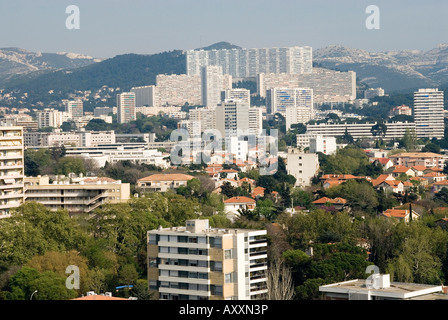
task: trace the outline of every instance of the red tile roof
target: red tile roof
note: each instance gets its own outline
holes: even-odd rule
[[[256,201],[254,199],[243,196],[236,196],[238,197],[233,197],[229,199],[225,200],[224,199],[224,203],[255,203]]]
[[[150,176],[139,179],[138,181],[187,181],[193,179],[194,177],[190,175],[183,174],[179,174],[175,173],[177,174],[154,174]]]

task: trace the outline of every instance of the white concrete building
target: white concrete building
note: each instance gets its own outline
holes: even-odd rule
[[[128,123],[136,119],[135,98],[135,93],[131,92],[123,92],[125,93],[117,94],[116,98],[117,108],[117,119],[119,124]]]
[[[155,298],[161,300],[247,300],[260,299],[267,291],[266,278],[267,262],[267,249],[266,230],[234,229],[226,229],[210,228],[208,219],[200,220],[186,220],[186,226],[181,227],[161,228],[147,232],[148,279],[150,291],[155,292]]]
[[[306,187],[311,185],[311,181],[318,171],[319,167],[318,155],[315,153],[307,153],[301,152],[297,149],[289,149],[286,158],[286,169],[288,174],[293,175],[296,179],[295,187]]]
[[[285,73],[261,73],[257,75],[257,93],[263,97],[267,97],[267,90],[273,88],[301,88],[303,87],[313,89],[313,93],[314,103],[320,104],[327,103],[340,103],[351,102],[356,99],[356,73],[352,71],[342,72],[321,68],[313,68],[313,72],[298,75]]]
[[[444,92],[437,89],[420,89],[416,92],[414,92],[414,119],[416,127],[416,131],[417,137],[421,138],[426,137],[430,139],[433,138],[442,139],[444,136]]]
[[[64,101],[65,111],[70,119],[75,119],[83,117],[84,113],[83,108],[83,101],[80,99],[76,99],[78,100]]]
[[[24,202],[24,155],[23,132],[23,127],[5,126],[0,126],[0,218],[10,217],[10,209],[18,207]]]
[[[203,66],[201,69],[201,104],[206,107],[216,107],[221,101],[221,92],[223,89],[223,80],[224,76],[221,66],[217,66]],[[226,87],[231,87],[232,85],[230,81]],[[229,79],[229,77],[226,78]]]
[[[70,178],[66,177],[59,179],[50,184],[48,176],[25,177],[25,201],[34,201],[42,204],[51,210],[66,209],[71,214],[86,213],[90,213],[95,209],[107,203],[122,203],[127,202],[130,198],[130,184],[109,178],[105,177],[92,177]]]
[[[373,126],[377,124],[376,122],[370,123],[337,123],[307,124],[307,134],[311,134],[325,136],[332,136],[336,137],[344,135],[346,130],[354,139],[365,138],[374,138],[371,130]],[[397,139],[402,139],[407,130],[415,130],[415,123],[411,122],[389,122],[385,123],[387,127],[386,134],[383,138],[384,140]]]
[[[51,147],[64,145],[67,146],[86,147],[97,146],[101,144],[113,144],[116,142],[115,131],[82,131],[64,132],[60,130],[56,130],[55,132],[24,132],[24,142],[26,147]]]
[[[186,51],[187,71],[187,75],[196,75],[200,74],[201,67],[205,66],[214,65],[221,66],[224,74],[228,74],[234,77],[239,78],[255,77],[259,73],[291,73],[298,74],[311,73],[313,69],[312,62],[312,48],[308,46],[299,47],[298,45],[293,47],[270,48],[234,49],[208,50],[192,50]]]
[[[70,116],[66,113],[52,108],[45,108],[45,109],[37,111],[36,113],[38,124],[38,128],[43,128],[48,127],[59,128],[62,124],[64,122],[68,120]]]
[[[309,88],[301,88],[275,87],[267,90],[266,97],[266,103],[267,113],[270,114],[280,113],[285,116],[288,107],[300,107],[309,109],[312,116],[313,112],[313,90]],[[297,123],[296,121],[291,123]]]
[[[135,106],[138,107],[142,107],[144,106],[151,107],[155,106],[156,94],[156,86],[152,85],[147,85],[149,86],[143,86],[135,87],[131,88],[130,92],[133,92],[135,95]]]
[[[337,151],[336,137],[332,137],[314,136],[309,139],[309,152],[311,153],[315,153],[320,152],[327,155],[331,155]]]
[[[250,98],[251,98],[250,90],[246,89],[238,88],[231,88],[233,89],[228,89],[222,92],[221,99],[223,101],[229,100],[236,101],[241,101],[250,104],[251,102]]]

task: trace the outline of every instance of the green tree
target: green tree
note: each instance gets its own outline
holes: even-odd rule
[[[70,173],[81,174],[79,173],[85,174],[86,172],[84,164],[84,159],[80,157],[65,157],[60,159],[57,165],[57,169],[56,169],[58,174],[68,175]]]

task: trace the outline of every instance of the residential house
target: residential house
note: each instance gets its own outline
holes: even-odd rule
[[[151,191],[165,192],[169,190],[174,190],[182,186],[186,186],[188,181],[194,179],[194,176],[189,175],[185,174],[174,173],[174,174],[163,173],[161,174],[154,174],[147,177],[142,178],[137,181],[137,189],[138,189],[144,192]]]
[[[393,161],[388,158],[373,158],[372,161],[374,163],[379,163],[382,167],[384,171],[387,171],[389,168],[393,166]]]
[[[447,179],[433,183],[434,192],[438,192],[443,188],[447,188],[448,190],[448,180]]]
[[[435,183],[440,182],[447,179],[447,177],[445,174],[438,172],[430,172],[423,175],[423,178],[427,180],[429,185]]]
[[[233,221],[235,217],[239,216],[239,214],[238,210],[242,210],[245,209],[250,210],[254,210],[256,206],[256,202],[254,199],[242,196],[238,196],[225,200],[224,201],[224,211],[226,212],[227,218]]]
[[[381,213],[380,215],[389,218],[394,218],[398,220],[403,220],[408,223],[411,217],[411,211],[406,209],[396,209],[392,208],[394,209],[389,209]],[[416,220],[420,218],[420,216],[416,211],[412,210],[412,220]]]
[[[318,206],[334,206],[336,210],[340,210],[344,208],[347,203],[347,200],[343,198],[338,197],[333,199],[326,197],[322,197],[324,198],[321,198],[312,202],[314,204]]]
[[[395,165],[397,166],[391,167],[391,172],[394,177],[398,177],[403,174],[406,174],[407,176],[414,177],[415,175],[415,171],[405,166],[399,165]]]
[[[402,181],[396,180],[386,180],[376,186],[376,188],[382,189],[386,194],[396,193],[399,194],[403,194],[405,190],[404,184]]]

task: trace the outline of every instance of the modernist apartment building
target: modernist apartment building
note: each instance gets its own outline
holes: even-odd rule
[[[422,138],[424,137],[442,139],[444,136],[444,92],[437,89],[420,89],[414,93],[414,119],[416,127],[416,131],[417,137]]]
[[[24,184],[23,180],[24,176],[24,156],[23,133],[23,128],[21,127],[0,126],[0,218],[10,217],[10,209],[20,206],[24,200]]]
[[[320,104],[327,103],[337,103],[350,102],[356,100],[356,73],[352,71],[344,72],[335,71],[321,68],[313,68],[312,73],[307,73],[298,75],[285,73],[261,73],[257,75],[257,93],[263,97],[267,97],[267,90],[273,88],[308,88],[313,89],[314,103]]]
[[[292,175],[296,178],[296,182],[295,186],[299,187],[303,187],[310,186],[313,178],[317,173],[319,168],[319,164],[318,155],[315,153],[304,153],[297,149],[291,148],[288,151],[286,158],[286,169],[288,174]]]
[[[187,75],[194,75],[199,74],[202,67],[213,65],[221,66],[224,74],[228,74],[237,78],[242,78],[255,77],[260,73],[292,73],[296,74],[311,73],[313,69],[312,64],[312,48],[308,46],[299,47],[298,45],[293,47],[267,48],[254,48],[248,49],[244,48],[236,49],[206,50],[192,50],[186,51]]]
[[[80,99],[76,100],[74,100],[68,101],[69,100],[64,101],[65,108],[65,112],[66,112],[69,118],[74,119],[80,118],[84,116],[83,107],[83,101]]]
[[[283,88],[275,87],[267,90],[266,97],[266,112],[269,114],[281,113],[281,114],[285,115],[288,107],[305,107],[309,109],[312,114],[313,108],[313,90],[309,88]]]
[[[67,146],[69,145],[77,147],[86,147],[97,146],[101,144],[113,144],[116,142],[115,131],[80,131],[64,132],[60,130],[55,130],[55,132],[25,132],[24,137],[25,147],[50,147],[63,145]]]
[[[332,123],[312,124],[308,124],[306,134],[329,136],[343,136],[346,131],[355,139],[364,138],[374,138],[371,130],[373,126],[377,124],[375,121],[371,123]],[[407,130],[415,132],[415,123],[411,122],[388,122],[384,124],[387,126],[386,134],[383,138],[384,140],[397,139],[402,139]]]
[[[50,183],[48,176],[39,176],[37,177],[25,177],[24,181],[25,187],[25,201],[34,201],[42,204],[51,210],[66,209],[70,214],[91,213],[97,208],[107,203],[121,203],[130,200],[130,184],[109,178],[104,178],[94,177],[66,179]]]
[[[241,101],[246,103],[249,104],[251,103],[251,99],[250,101],[251,95],[250,90],[246,89],[238,88],[234,88],[232,89],[228,89],[224,91],[222,91],[221,96],[221,101],[229,100],[236,101]]]
[[[223,75],[222,66],[205,66],[201,68],[201,104],[206,107],[216,107],[221,101],[221,93],[223,89],[227,90],[232,87],[231,78]],[[225,85],[225,88],[223,88],[223,84],[224,78],[230,82]]]
[[[266,230],[232,229],[209,228],[209,220],[203,220],[187,220],[184,227],[161,228],[147,232],[148,280],[150,290],[155,293],[155,297],[161,300],[246,300],[257,299],[267,292],[266,278],[267,262],[267,249]]]
[[[138,107],[142,107],[144,106],[151,107],[155,106],[156,92],[156,87],[153,85],[149,85],[147,86],[143,86],[135,87],[131,88],[130,92],[133,92],[135,95],[135,106]]]
[[[135,93],[133,92],[123,92],[125,93],[117,94],[116,98],[117,110],[117,117],[118,123],[130,123],[128,122],[133,121],[136,119],[135,100]]]
[[[45,108],[45,109],[37,111],[36,113],[38,125],[38,128],[51,127],[55,128],[59,128],[62,124],[64,122],[68,120],[69,119],[69,115],[65,112],[60,111],[52,108]]]

